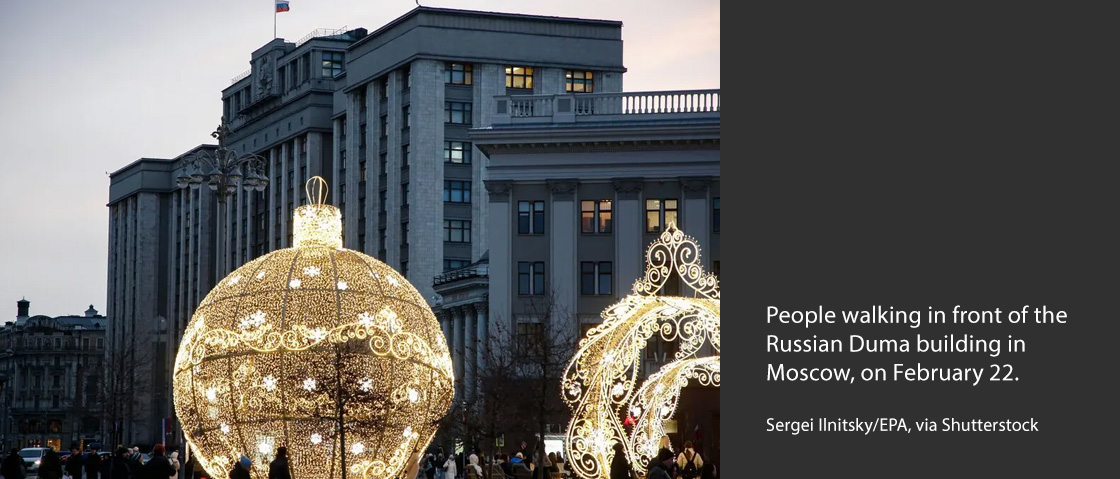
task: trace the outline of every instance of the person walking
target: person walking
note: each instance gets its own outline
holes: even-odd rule
[[[144,479],[165,479],[176,474],[175,470],[168,459],[165,455],[165,447],[162,443],[154,445],[151,456],[147,462],[143,465],[144,471],[142,475]]]
[[[41,479],[62,479],[63,471],[62,465],[56,453],[52,450],[46,450],[40,460],[40,465],[38,469],[38,477]]]
[[[621,443],[617,442],[613,445],[614,455],[610,467],[610,479],[631,479],[632,477],[631,470],[624,451],[624,447]]]
[[[121,446],[116,450],[114,455],[111,460],[110,469],[110,479],[131,479],[133,474],[128,459],[128,449]]]
[[[703,459],[695,452],[692,441],[685,441],[684,445],[684,449],[678,456],[676,461],[677,469],[677,479],[697,479],[700,475],[700,471],[704,464]]]
[[[457,467],[454,453],[448,454],[448,458],[444,465],[444,471],[445,469],[444,479],[457,479]]]
[[[71,454],[68,458],[65,466],[66,472],[71,479],[82,479],[83,465],[82,456],[80,451],[76,444],[72,444],[71,450]]]
[[[168,461],[174,470],[174,472],[167,479],[178,479],[178,471],[180,470],[181,466],[180,462],[178,458],[178,451],[173,451],[168,457]]]
[[[270,463],[269,470],[269,479],[291,479],[291,475],[288,460],[288,451],[286,447],[282,446],[276,449],[276,458]]]
[[[233,469],[229,472],[229,479],[251,479],[249,469],[251,468],[252,464],[251,460],[246,456],[242,455],[240,459]]]
[[[669,449],[661,448],[657,457],[650,462],[647,479],[672,479],[669,473],[670,466],[673,462],[673,454]]]
[[[84,468],[86,479],[98,479],[100,468],[100,464],[101,460],[98,451],[98,447],[91,447],[90,452],[84,455]]]
[[[19,448],[12,448],[9,455],[5,458],[0,466],[0,475],[3,475],[7,479],[24,479],[25,475],[23,458],[19,454]]]

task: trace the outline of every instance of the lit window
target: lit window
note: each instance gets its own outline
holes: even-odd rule
[[[469,102],[457,102],[447,101],[445,104],[445,122],[453,124],[471,124],[472,108],[472,104]]]
[[[454,141],[445,141],[444,154],[444,163],[471,164],[471,159],[472,144],[470,142]]]
[[[533,68],[521,66],[508,66],[505,68],[506,80],[506,88],[533,89]]]
[[[611,232],[612,226],[612,200],[585,200],[581,202],[581,232],[587,234],[607,234]]]
[[[581,262],[581,271],[580,286],[582,295],[612,295],[612,279],[613,267],[612,262]]]
[[[471,85],[473,82],[473,65],[469,64],[449,63],[445,63],[445,83],[454,84]]]
[[[544,201],[518,201],[518,224],[519,234],[543,234],[545,230],[544,211]]]
[[[593,72],[589,71],[578,71],[568,70],[565,74],[566,92],[575,92],[579,93],[583,92],[590,93],[594,92]]]
[[[332,78],[342,72],[344,67],[344,52],[323,51],[322,56],[322,76],[328,78]]]
[[[444,220],[444,241],[455,243],[469,243],[471,239],[471,221],[467,220]]]
[[[444,191],[443,196],[444,202],[457,203],[470,203],[471,199],[470,190],[471,181],[465,181],[445,180]]]
[[[653,233],[660,232],[670,223],[677,223],[677,199],[646,199],[646,231]]]

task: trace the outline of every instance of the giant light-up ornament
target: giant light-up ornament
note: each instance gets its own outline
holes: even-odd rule
[[[217,284],[201,303],[184,332],[174,367],[174,403],[194,456],[213,477],[224,477],[242,454],[253,459],[253,479],[267,479],[269,462],[280,445],[288,447],[293,478],[308,479],[342,477],[368,479],[395,477],[424,449],[436,431],[436,422],[449,408],[454,390],[452,364],[443,332],[423,297],[409,282],[386,264],[359,252],[342,248],[342,220],[338,208],[325,204],[326,182],[316,176],[307,182],[310,204],[298,207],[294,214],[294,247],[271,252],[240,267]]]
[[[671,223],[647,251],[645,277],[635,282],[633,292],[602,313],[603,323],[589,331],[565,371],[562,384],[563,398],[574,413],[565,438],[568,465],[582,478],[607,478],[613,454],[613,443],[621,443],[633,470],[644,472],[650,458],[656,456],[659,440],[664,435],[663,422],[673,417],[681,390],[691,378],[706,386],[720,386],[720,292],[716,276],[702,271],[699,246]],[[673,361],[639,385],[640,358],[647,341],[655,335],[666,341],[675,341],[680,345]],[[677,275],[698,294],[696,298],[656,295],[672,275]],[[622,424],[627,414],[637,418],[633,431],[628,434]]]

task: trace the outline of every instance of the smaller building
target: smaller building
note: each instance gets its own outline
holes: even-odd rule
[[[24,299],[17,302],[17,318],[0,326],[0,449],[31,447],[50,447],[56,450],[67,449],[72,442],[90,443],[101,441],[101,392],[107,318],[91,306],[82,316],[29,316],[30,302]]]

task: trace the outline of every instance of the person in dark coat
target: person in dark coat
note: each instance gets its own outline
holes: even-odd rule
[[[98,449],[92,446],[90,452],[84,455],[84,467],[86,479],[98,479],[100,468],[100,457],[98,454]]]
[[[242,455],[239,461],[229,473],[229,479],[251,479],[249,470],[250,470],[252,464],[251,460],[246,456]]]
[[[651,460],[647,477],[649,479],[672,479],[669,473],[670,465],[673,461],[673,454],[668,448],[661,448],[657,457]]]
[[[289,465],[288,463],[287,448],[283,446],[277,448],[276,457],[270,464],[269,469],[269,479],[291,479],[291,475]]]
[[[614,455],[610,467],[610,479],[631,479],[631,470],[625,454],[623,444],[616,442],[613,447]]]
[[[129,464],[128,457],[128,450],[122,446],[117,449],[115,454],[112,458],[110,464],[110,474],[109,479],[131,479],[133,472]]]
[[[38,475],[40,479],[62,479],[63,472],[62,465],[56,453],[52,450],[49,450],[44,452],[44,453],[40,460],[40,465],[38,469]]]
[[[12,448],[9,455],[5,458],[0,466],[0,475],[3,475],[7,479],[23,479],[25,474],[23,458],[19,454],[19,448]]]
[[[71,450],[71,454],[67,459],[65,466],[66,473],[73,479],[82,479],[83,466],[82,455],[77,445],[72,445]]]
[[[142,477],[145,479],[166,479],[170,476],[176,474],[175,470],[165,455],[165,448],[163,444],[156,444],[153,448],[151,458],[144,464]]]

